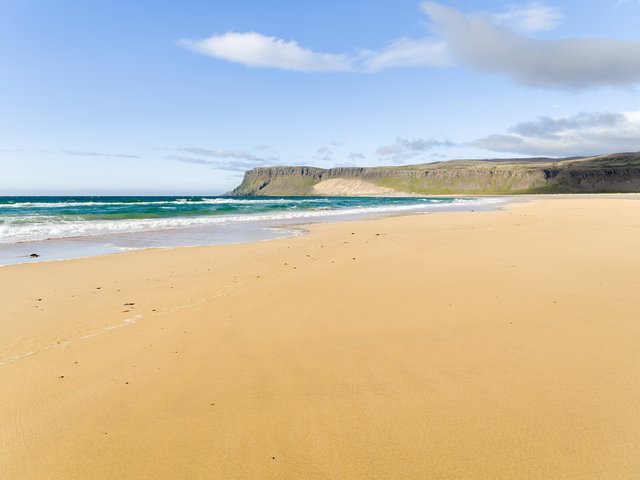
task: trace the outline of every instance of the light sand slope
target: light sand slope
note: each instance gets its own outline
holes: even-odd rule
[[[385,196],[406,196],[411,195],[404,192],[399,192],[391,188],[383,187],[379,186],[367,181],[358,179],[345,179],[335,178],[321,181],[312,187],[311,195],[344,196],[342,195],[353,196],[374,196],[378,195]]]
[[[608,198],[539,200],[511,205],[506,211],[438,214],[314,226],[309,236],[247,245],[140,252],[83,260],[0,268],[0,362],[33,351],[32,355],[0,366],[0,471],[3,479],[184,479],[203,478],[308,479],[633,479],[640,468],[640,200],[634,195],[624,199]]]

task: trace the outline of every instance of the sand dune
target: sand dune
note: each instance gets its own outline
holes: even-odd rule
[[[200,478],[311,479],[633,479],[640,471],[640,196],[561,197],[511,204],[501,211],[433,214],[311,226],[310,235],[256,244],[137,252],[96,258],[0,268],[0,468],[2,479],[193,479]]]
[[[312,187],[312,195],[340,196],[344,195],[357,196],[364,196],[368,195],[373,196],[379,195],[396,196],[402,194],[393,189],[379,186],[367,181],[358,179],[338,179],[333,179],[323,180]]]

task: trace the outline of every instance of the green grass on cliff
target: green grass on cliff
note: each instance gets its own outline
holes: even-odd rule
[[[463,194],[487,195],[494,194],[530,193],[543,186],[541,182],[535,182],[535,184],[524,187],[518,187],[507,181],[500,185],[495,182],[477,181],[470,183],[452,182],[445,179],[441,179],[426,181],[424,179],[414,178],[382,177],[371,181],[378,186],[390,188],[402,192],[418,194],[446,195]]]

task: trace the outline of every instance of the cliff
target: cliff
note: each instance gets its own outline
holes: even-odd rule
[[[394,167],[361,167],[324,169],[304,166],[255,168],[245,173],[242,183],[230,193],[235,196],[315,195],[464,194],[578,193],[613,192],[640,192],[640,152],[591,157],[555,159],[545,158],[482,160],[460,160]]]

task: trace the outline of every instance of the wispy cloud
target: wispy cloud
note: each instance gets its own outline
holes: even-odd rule
[[[615,7],[618,7],[624,4],[629,3],[638,3],[636,4],[640,5],[640,0],[618,0],[615,5]]]
[[[350,152],[347,156],[348,159],[352,161],[361,160],[365,159],[365,155],[359,152]]]
[[[195,155],[218,158],[237,159],[258,162],[263,162],[264,159],[250,153],[250,152],[239,150],[211,149],[208,149],[197,147],[188,147],[176,149],[179,151]]]
[[[535,2],[524,6],[516,5],[511,5],[507,6],[506,11],[493,15],[492,18],[495,23],[499,25],[505,25],[522,32],[534,32],[550,30],[554,28],[561,22],[564,17],[560,9],[543,4],[539,2]]]
[[[264,162],[260,162],[241,160],[223,160],[225,159],[214,160],[188,156],[184,155],[169,155],[164,157],[165,159],[184,163],[207,166],[217,170],[222,170],[235,172],[248,170],[265,164]]]
[[[625,41],[602,38],[578,38],[558,40],[537,40],[496,24],[486,15],[466,15],[455,9],[433,2],[426,2],[421,5],[430,18],[433,30],[445,39],[455,59],[476,70],[505,75],[521,83],[533,86],[576,90],[600,86],[619,86],[628,87],[640,82],[640,41]],[[539,18],[533,24],[541,25]]]
[[[92,157],[108,157],[117,158],[134,159],[143,158],[139,155],[123,153],[111,153],[91,151],[73,150],[64,150],[61,152],[65,155],[75,156]]]
[[[387,69],[394,68],[419,67],[442,67],[451,65],[452,63],[449,57],[446,43],[430,38],[413,39],[409,38],[401,38],[391,43],[386,47],[380,50],[362,51],[355,63],[360,65],[355,70],[366,72],[376,72]]]
[[[573,116],[556,118],[541,117],[533,121],[523,122],[513,126],[504,134],[496,134],[471,142],[473,146],[493,151],[529,155],[563,156],[590,155],[640,150],[640,111],[621,113],[581,113]]]
[[[46,149],[44,150],[35,150],[38,154],[57,155],[63,155],[83,157],[103,157],[112,158],[135,159],[144,158],[140,155],[127,153],[121,153],[105,152],[69,149],[61,150]],[[20,148],[16,148],[8,149],[0,148],[0,152],[5,153],[25,153],[34,152],[35,151]]]
[[[333,153],[332,149],[328,146],[323,146],[316,149],[316,150],[312,158],[315,160],[320,161],[331,161],[333,158],[334,153]]]
[[[272,165],[278,162],[279,158],[274,156],[268,157],[260,157],[246,151],[240,150],[214,149],[210,149],[198,147],[185,147],[175,149],[177,154],[168,155],[163,158],[184,163],[207,166],[219,170],[233,171],[234,172],[247,170],[259,166]]]
[[[396,163],[402,163],[412,159],[423,156],[427,152],[436,148],[449,148],[457,145],[449,140],[429,139],[422,138],[414,139],[397,138],[393,144],[381,147],[376,150],[377,155],[386,160]]]
[[[10,148],[0,148],[0,153],[24,153],[27,151],[23,149]]]

